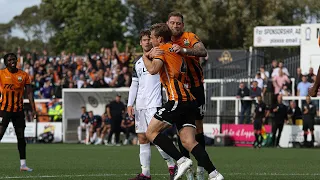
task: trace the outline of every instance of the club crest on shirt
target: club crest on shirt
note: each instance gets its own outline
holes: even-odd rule
[[[191,45],[190,44],[189,40],[187,39],[182,40],[184,41],[184,45],[187,46]]]
[[[18,81],[21,82],[22,82],[22,77],[20,76],[18,76]]]

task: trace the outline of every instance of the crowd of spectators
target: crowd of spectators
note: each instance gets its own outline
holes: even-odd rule
[[[33,83],[35,99],[51,98],[54,94],[58,98],[62,98],[62,88],[97,88],[120,87],[129,87],[131,82],[131,77],[130,68],[134,59],[136,57],[135,50],[129,51],[129,46],[127,45],[124,52],[119,52],[119,50],[116,42],[113,42],[113,48],[101,48],[100,53],[93,53],[88,50],[82,55],[77,55],[74,53],[67,53],[63,51],[59,56],[49,56],[47,51],[45,49],[40,53],[35,50],[26,54],[22,54],[19,47],[17,52],[18,58],[18,67],[29,74]]]
[[[272,63],[272,67],[269,71],[265,70],[264,66],[261,66],[254,79],[250,84],[250,86],[246,86],[247,83],[241,82],[236,96],[239,98],[246,97],[250,97],[253,99],[259,95],[261,95],[266,103],[271,107],[277,103],[277,96],[282,94],[282,97],[287,96],[301,96],[306,97],[308,94],[308,90],[313,86],[316,76],[312,67],[307,74],[302,74],[301,68],[297,68],[297,76],[290,76],[288,69],[284,66],[282,62],[278,62],[274,60]],[[252,105],[255,104],[255,100],[249,101],[241,100],[241,108],[240,123],[249,123],[254,109]],[[297,101],[292,101],[291,104],[289,100],[283,100],[283,104],[289,108],[297,105]],[[316,108],[318,112],[319,109],[319,100],[315,100],[311,102]],[[294,83],[290,81],[291,77],[295,79]],[[306,103],[302,100],[302,104]],[[291,90],[294,89],[294,92]]]

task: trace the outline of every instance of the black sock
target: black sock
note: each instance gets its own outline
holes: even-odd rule
[[[26,143],[24,138],[18,138],[18,144],[17,142],[19,154],[20,155],[20,159],[26,159]]]
[[[312,142],[315,142],[315,137],[313,133],[312,136]]]
[[[304,142],[307,142],[307,134],[304,134]]]
[[[200,134],[196,134],[195,138],[198,143],[205,148],[205,143],[204,134],[202,133],[198,133]]]
[[[183,156],[173,144],[171,139],[161,133],[159,133],[153,141],[154,144],[158,146],[165,152],[170,156],[177,161],[181,158],[183,157]]]
[[[261,138],[258,140],[258,144],[260,144],[261,146],[263,139],[263,138],[261,134],[259,134],[258,138]]]
[[[179,136],[178,137],[178,143],[181,154],[185,157],[190,158],[190,155],[188,150],[183,146]]]
[[[207,153],[203,147],[199,144],[198,144],[192,149],[191,153],[194,155],[195,159],[199,162],[197,163],[203,165],[204,169],[209,173],[210,173],[216,169],[212,162],[211,161]]]
[[[254,135],[255,135],[255,139],[254,146],[256,142],[257,144],[259,141],[259,136],[256,132]]]

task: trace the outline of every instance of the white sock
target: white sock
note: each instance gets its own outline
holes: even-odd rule
[[[209,174],[210,179],[211,178],[212,178],[216,177],[219,173],[217,170],[215,170],[213,171]]]
[[[156,147],[163,158],[167,163],[168,168],[173,167],[175,166],[175,162],[174,162],[173,158],[172,158],[166,153],[158,146],[156,146]]]
[[[150,166],[151,152],[150,143],[146,143],[148,144],[140,144],[140,161],[142,170],[142,174],[144,174],[146,176],[150,176]]]
[[[21,159],[20,161],[20,165],[23,166],[27,165],[26,164],[26,160],[25,159]]]
[[[78,128],[78,140],[81,141],[82,137],[82,129],[80,125]]]
[[[183,163],[186,159],[186,157],[182,157],[176,162],[179,164]]]
[[[204,172],[204,167],[198,166],[197,167],[197,172]]]

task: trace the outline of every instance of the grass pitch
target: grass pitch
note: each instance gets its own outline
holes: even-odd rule
[[[140,172],[139,153],[139,146],[125,146],[117,147],[76,145],[70,144],[27,144],[27,164],[35,170],[29,173],[27,172],[19,172],[19,158],[16,144],[0,144],[0,179],[55,179],[60,180],[64,179],[75,180],[103,180],[125,180],[134,176]],[[214,163],[227,180],[287,180],[291,179],[298,180],[313,180],[320,179],[319,165],[320,163],[319,149],[276,149],[270,148],[258,149],[246,148],[224,147],[207,147],[207,150]],[[165,162],[160,156],[156,149],[153,146],[152,150],[151,171],[153,180],[161,180],[168,179],[168,173]],[[197,165],[194,160],[194,167]]]

